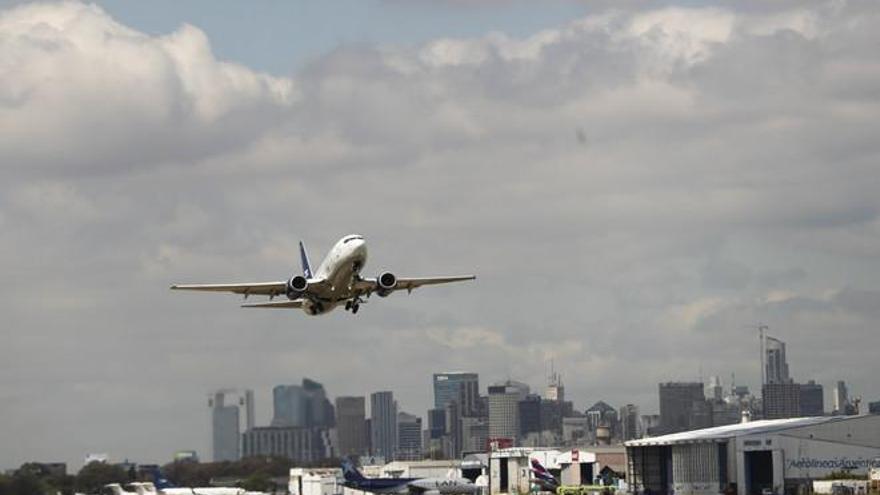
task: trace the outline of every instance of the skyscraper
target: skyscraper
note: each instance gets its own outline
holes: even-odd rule
[[[311,427],[324,427],[329,428],[334,426],[335,420],[335,413],[333,405],[328,398],[325,390],[322,384],[308,378],[303,378],[302,383],[302,387],[308,397],[308,425]]]
[[[801,394],[801,385],[790,381],[786,382],[768,383],[763,386],[762,391],[762,401],[763,405],[764,419],[778,419],[798,417],[801,412],[800,398]]]
[[[309,398],[305,390],[300,385],[278,385],[273,388],[273,418],[270,425],[277,427],[308,427],[309,405]]]
[[[370,424],[372,441],[371,442],[372,454],[378,456],[383,456],[387,460],[392,460],[397,443],[397,405],[394,400],[392,391],[382,391],[371,394],[371,419]]]
[[[699,382],[668,382],[659,384],[660,425],[659,430],[663,433],[671,433],[689,430],[707,426],[703,417],[703,412],[707,409],[703,384]]]
[[[531,433],[539,433],[541,430],[541,397],[536,394],[530,394],[518,403],[518,409],[520,427],[519,429],[520,439]]]
[[[529,394],[529,387],[524,383],[508,380],[491,385],[488,390],[489,410],[489,437],[493,439],[508,439],[516,441],[520,430],[519,411],[519,402]]]
[[[723,391],[723,387],[720,378],[717,376],[711,376],[709,382],[709,389],[710,393],[709,396],[710,400],[715,401],[722,401],[724,397]]]
[[[443,409],[448,402],[455,401],[459,403],[461,416],[472,416],[477,414],[479,398],[479,387],[478,374],[470,372],[445,372],[433,374],[434,404],[434,409]]]
[[[252,390],[246,390],[243,396],[235,390],[223,389],[213,393],[209,399],[209,405],[211,409],[212,423],[212,457],[215,462],[224,461],[235,461],[241,458],[240,440],[241,422],[240,406],[244,406],[246,411],[245,420],[246,425],[253,425],[253,394]]]
[[[459,458],[461,451],[461,417],[459,403],[456,401],[450,401],[445,404],[444,411],[445,426],[443,438],[443,452],[447,458]]]
[[[766,383],[770,384],[781,383],[789,383],[792,381],[789,375],[789,368],[786,357],[786,346],[784,342],[778,339],[767,336],[765,339],[765,375]]]
[[[273,388],[273,418],[270,425],[280,427],[332,427],[335,420],[333,407],[328,399],[323,385],[311,379],[303,378],[301,385],[279,385]]]
[[[627,404],[620,409],[621,435],[622,440],[625,441],[631,440],[639,438],[638,426],[639,420],[638,407],[632,404]]]
[[[807,384],[800,384],[800,416],[804,417],[813,416],[820,416],[824,415],[824,397],[822,385],[816,383],[811,379]]]
[[[489,425],[488,418],[484,417],[462,417],[461,423],[462,451],[471,453],[478,452],[484,452],[488,449],[487,441],[489,433]]]
[[[847,414],[847,406],[849,405],[848,392],[845,382],[841,380],[842,381],[837,381],[834,392],[833,400],[834,412],[841,415]]]
[[[428,434],[430,439],[439,439],[446,433],[446,420],[445,409],[430,409],[428,412]]]
[[[420,460],[422,451],[422,418],[404,412],[399,412],[397,418],[398,432],[397,447],[395,455],[395,460]]]
[[[368,454],[366,430],[365,397],[336,397],[336,420],[338,451],[340,456],[363,455]]]
[[[245,390],[246,421],[246,430],[254,429],[255,425],[255,409],[254,392],[250,389]]]
[[[565,396],[564,386],[560,374],[552,370],[548,380],[548,384],[545,398],[549,401],[564,402]]]

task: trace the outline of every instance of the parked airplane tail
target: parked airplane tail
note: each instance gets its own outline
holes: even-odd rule
[[[367,480],[354,465],[350,460],[346,459],[342,463],[343,475],[346,482],[359,483]]]
[[[544,483],[553,484],[558,484],[558,480],[536,459],[531,459],[531,471],[535,474],[536,479]]]
[[[159,468],[157,468],[152,471],[153,483],[157,490],[162,490],[170,488],[177,488],[173,483],[163,476]]]
[[[313,275],[308,256],[306,250],[302,241],[300,241],[299,244],[303,274],[306,279],[312,279]]]

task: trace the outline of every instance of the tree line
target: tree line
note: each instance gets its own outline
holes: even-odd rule
[[[210,486],[213,481],[221,480],[249,491],[286,491],[286,481],[291,467],[339,466],[338,459],[330,459],[311,465],[281,457],[251,457],[233,462],[202,463],[191,461],[173,462],[160,467],[161,476],[177,486],[186,487]],[[75,474],[60,474],[39,463],[26,463],[9,475],[0,474],[0,495],[55,495],[98,494],[104,485],[115,483],[124,484],[136,481],[155,481],[155,473],[140,472],[133,467],[126,469],[120,465],[92,462]]]

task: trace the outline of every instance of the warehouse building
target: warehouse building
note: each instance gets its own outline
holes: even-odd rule
[[[794,493],[834,471],[847,470],[855,474],[867,474],[872,467],[880,466],[880,415],[864,415],[781,419],[756,421],[691,431],[627,442],[627,479],[632,493],[703,495],[735,492],[739,495],[760,495],[767,492],[782,494]]]

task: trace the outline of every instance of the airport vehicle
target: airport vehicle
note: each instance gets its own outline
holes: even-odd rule
[[[557,478],[550,473],[537,459],[531,459],[531,468],[530,470],[534,476],[532,482],[540,488],[541,490],[555,493],[560,484]]]
[[[311,316],[330,312],[338,305],[344,303],[346,310],[356,314],[361,304],[374,293],[384,298],[396,291],[405,290],[409,292],[418,287],[476,279],[474,275],[413,278],[398,277],[390,272],[383,272],[375,278],[363,278],[359,275],[367,259],[367,246],[362,235],[347,235],[336,243],[316,270],[312,270],[308,255],[301,241],[299,245],[303,273],[282,281],[221,284],[186,284],[172,285],[170,289],[234,293],[242,295],[246,298],[251,295],[269,296],[269,301],[242,304],[248,308],[299,308]],[[285,296],[284,300],[274,301],[276,296]]]
[[[360,472],[349,460],[344,460],[342,466],[345,486],[352,489],[378,494],[451,495],[455,494],[462,495],[476,494],[480,492],[480,488],[467,479],[461,478],[366,478]]]

